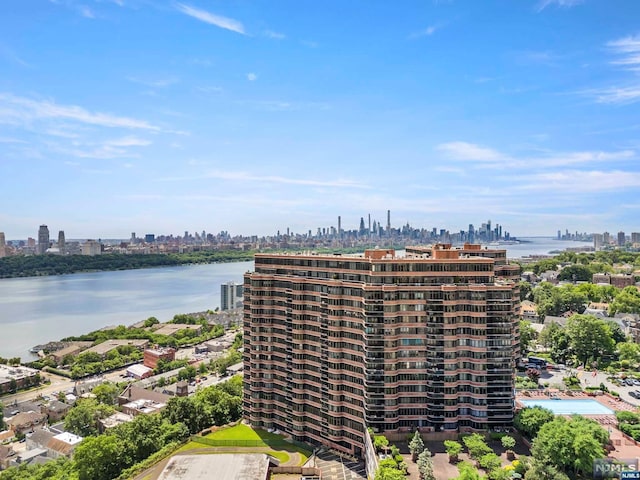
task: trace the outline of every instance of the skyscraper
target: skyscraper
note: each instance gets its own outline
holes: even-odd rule
[[[620,231],[617,235],[617,242],[619,246],[624,246],[626,243],[626,237],[625,232]]]
[[[508,425],[513,421],[515,367],[519,354],[518,310],[519,306],[518,267],[507,264],[505,250],[483,250],[477,244],[454,250],[449,244],[407,249],[404,257],[397,257],[395,250],[369,250],[360,255],[258,254],[255,258],[255,272],[245,274],[244,327],[244,416],[253,426],[280,429],[299,441],[325,445],[357,456],[361,455],[367,427],[379,432],[404,435],[420,427],[424,431],[468,431]]]
[[[602,248],[603,242],[603,235],[601,234],[595,233],[593,234],[594,250],[596,251],[600,250]]]
[[[50,246],[50,242],[49,231],[47,225],[40,225],[38,232],[38,238],[37,253],[41,255],[46,253],[47,250]]]
[[[58,240],[57,244],[60,255],[65,255],[66,251],[66,245],[65,234],[63,230],[60,230],[58,234]]]
[[[5,234],[4,232],[0,232],[0,258],[5,257],[6,255],[6,245]]]
[[[223,311],[237,308],[239,302],[242,300],[244,287],[242,284],[237,284],[234,282],[228,282],[225,284],[221,284],[221,310]]]

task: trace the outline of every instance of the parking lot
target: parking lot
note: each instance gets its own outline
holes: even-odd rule
[[[640,398],[636,398],[630,394],[636,391],[640,392],[640,381],[636,384],[628,385],[626,384],[622,385],[614,384],[606,378],[610,375],[602,372],[592,372],[573,369],[567,369],[563,370],[543,370],[539,380],[541,384],[548,382],[553,389],[559,385],[564,385],[563,378],[567,377],[572,373],[576,373],[581,382],[582,387],[598,387],[602,383],[611,391],[619,392],[620,398],[635,406],[640,406]]]

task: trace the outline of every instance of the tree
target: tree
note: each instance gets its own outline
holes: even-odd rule
[[[380,465],[373,480],[406,480],[406,477],[404,473],[394,468],[385,467]]]
[[[113,407],[97,403],[96,399],[83,399],[78,402],[67,414],[64,420],[65,429],[77,435],[85,437],[99,434],[99,420],[103,419],[112,414],[115,410]]]
[[[506,435],[501,438],[501,443],[503,447],[506,451],[508,456],[509,454],[513,455],[513,449],[516,445],[516,441],[513,437]]]
[[[444,445],[447,453],[449,457],[449,462],[454,463],[458,461],[458,456],[462,450],[462,446],[459,442],[451,440],[445,440]]]
[[[529,379],[537,385],[541,373],[539,369],[535,368],[529,368],[526,370],[526,374]]]
[[[122,458],[124,451],[124,447],[123,442],[113,435],[100,435],[102,436],[86,438],[75,450],[74,458],[79,475],[79,480],[111,480],[118,477],[122,469]]]
[[[501,467],[501,460],[499,456],[492,451],[483,455],[479,458],[478,462],[482,468],[489,472],[497,469]]]
[[[604,355],[609,355],[613,353],[615,347],[615,343],[612,337],[609,325],[603,320],[591,315],[573,315],[567,322],[567,332],[571,349],[585,367],[590,359],[598,360]]]
[[[514,419],[514,424],[516,428],[530,438],[535,438],[542,426],[554,420],[554,415],[552,411],[538,406],[532,407],[524,408],[518,412]]]
[[[431,453],[428,449],[424,449],[419,455],[417,461],[417,465],[421,480],[436,480],[433,469],[433,462],[431,457]]]
[[[521,301],[528,300],[532,300],[533,296],[533,289],[531,283],[530,283],[526,281],[520,281],[519,284],[520,297]]]
[[[160,323],[158,319],[157,318],[152,316],[145,320],[144,325],[145,328],[147,328]]]
[[[378,435],[374,436],[374,442],[373,442],[375,450],[379,452],[387,450],[389,446],[389,440],[383,435]]]
[[[562,363],[565,363],[571,354],[569,339],[566,329],[565,329],[555,322],[552,322],[544,327],[539,337],[541,343],[551,350],[551,356],[554,361]]]
[[[558,260],[552,258],[550,259],[545,259],[533,264],[531,267],[533,271],[536,275],[548,271],[557,271]]]
[[[582,265],[571,265],[563,268],[558,275],[558,280],[563,281],[571,281],[575,282],[578,281],[591,282],[593,276],[593,272],[588,266]]]
[[[533,341],[534,343],[538,336],[537,331],[532,327],[530,322],[523,320],[519,321],[520,335],[520,347],[523,354],[529,351],[529,347]]]
[[[577,415],[568,420],[563,417],[558,417],[541,427],[533,443],[532,453],[536,461],[554,466],[565,473],[571,472],[575,474],[590,472],[595,459],[603,458],[605,454],[604,446],[609,442],[609,434],[595,421]]]
[[[623,361],[626,360],[635,365],[640,361],[640,345],[634,342],[621,342],[623,343],[618,343],[616,347],[618,355],[619,360]]]
[[[462,462],[457,465],[460,475],[454,480],[483,480],[478,470],[471,464],[467,462]]]
[[[477,460],[485,454],[492,453],[492,449],[487,445],[483,436],[477,433],[474,433],[470,435],[463,438],[463,442],[467,448],[471,457]]]
[[[610,329],[612,338],[615,344],[627,341],[627,337],[618,323],[613,320],[605,320]]]
[[[536,461],[534,461],[526,473],[524,477],[525,480],[570,480],[568,476],[563,472],[557,469],[555,466]]]
[[[116,384],[110,382],[106,382],[102,384],[95,387],[91,392],[96,396],[96,400],[100,403],[107,405],[114,405],[119,393],[119,389]]]
[[[416,462],[420,454],[424,451],[425,447],[423,440],[419,432],[417,429],[415,433],[409,444],[409,448],[412,456],[412,461]]]
[[[629,286],[624,288],[621,292],[619,292],[609,307],[609,315],[612,316],[619,312],[624,313],[640,313],[640,291],[634,286]]]

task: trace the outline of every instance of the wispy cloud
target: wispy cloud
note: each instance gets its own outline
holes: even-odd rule
[[[265,36],[272,39],[281,40],[286,38],[286,35],[272,30],[265,30],[264,32],[264,36]]]
[[[247,182],[258,182],[262,184],[283,184],[322,187],[347,188],[354,188],[367,189],[372,187],[362,183],[346,179],[326,180],[306,179],[278,176],[265,176],[253,174],[246,172],[221,171],[213,170],[196,177],[171,177],[157,179],[160,181],[182,181],[206,178],[213,178],[226,181]]]
[[[582,193],[589,192],[599,192],[612,191],[630,188],[636,188],[640,187],[640,173],[631,171],[616,170],[612,171],[590,170],[592,171],[569,170],[560,172],[542,173],[528,176],[526,183],[517,188],[523,190],[545,190],[562,189],[563,193],[574,192]]]
[[[127,136],[107,141],[105,144],[110,146],[119,147],[146,146],[151,145],[152,142],[148,140],[133,136]]]
[[[131,76],[126,79],[134,83],[140,84],[148,87],[155,88],[164,88],[175,84],[179,82],[179,78],[171,76],[172,77],[168,77],[153,79],[143,79],[136,77]]]
[[[63,146],[55,146],[51,145],[49,149],[72,156],[79,158],[94,158],[98,159],[129,158],[138,156],[130,152],[129,148],[134,147],[142,147],[151,145],[151,141],[141,138],[133,136],[126,136],[124,137],[107,140],[100,142],[91,142],[75,141],[71,142],[71,147]]]
[[[23,144],[27,143],[26,141],[19,139],[8,137],[0,137],[0,143],[11,144]]]
[[[83,17],[91,19],[95,19],[96,18],[94,13],[88,6],[84,5],[79,5],[78,10]]]
[[[436,146],[436,150],[442,152],[449,160],[480,163],[483,167],[498,168],[518,168],[524,170],[530,170],[536,168],[562,167],[593,163],[601,163],[608,164],[613,162],[634,160],[637,156],[636,151],[629,149],[609,152],[605,151],[552,152],[541,154],[517,156],[508,155],[491,148],[467,142],[458,141],[441,144]]]
[[[433,35],[436,31],[440,30],[443,26],[442,24],[433,24],[422,30],[413,33],[408,37],[413,39]]]
[[[618,86],[589,89],[583,90],[577,93],[593,98],[597,103],[606,104],[630,104],[640,101],[640,84],[623,87],[616,87]]]
[[[628,36],[617,40],[611,41],[606,44],[613,52],[619,55],[617,59],[610,62],[615,65],[622,65],[627,69],[633,71],[640,71],[640,35]]]
[[[5,93],[0,93],[0,123],[23,123],[39,119],[60,119],[73,121],[85,124],[113,128],[138,129],[153,131],[160,131],[160,128],[142,120],[99,112],[92,112],[80,106],[72,105],[62,105],[49,100],[36,100]]]
[[[258,76],[254,73],[252,72],[247,74],[247,80],[252,81],[253,81],[257,80]]]
[[[554,6],[564,8],[570,8],[583,3],[583,0],[540,0],[536,7],[537,12],[541,12],[546,8],[550,6]]]
[[[246,34],[243,24],[236,20],[209,12],[208,11],[196,8],[189,5],[178,3],[176,8],[182,13],[209,24],[244,35]]]
[[[617,85],[612,85],[579,90],[574,93],[591,98],[597,103],[616,105],[620,105],[631,104],[640,101],[640,85],[635,74],[633,77],[624,81]],[[640,72],[640,35],[622,37],[608,42],[604,45],[616,56],[610,63],[624,68],[624,70],[635,72]]]
[[[282,101],[273,101],[258,101],[240,102],[238,103],[249,105],[261,110],[271,111],[275,112],[282,111],[317,110],[327,110],[332,107],[327,103],[319,102]]]
[[[0,57],[4,58],[10,61],[23,67],[27,67],[28,68],[32,67],[30,64],[21,58],[11,49],[5,45],[0,44]]]
[[[487,162],[488,161],[492,162],[506,158],[500,153],[493,149],[470,143],[459,141],[455,142],[444,143],[437,146],[436,149],[444,153],[447,157],[455,160]]]

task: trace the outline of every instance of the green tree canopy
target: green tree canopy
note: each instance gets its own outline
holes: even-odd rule
[[[114,435],[100,435],[100,436],[87,438],[76,447],[74,455],[74,459],[79,475],[79,480],[111,480],[117,478],[120,474],[122,462],[122,457],[124,453],[124,443]]]
[[[76,405],[68,412],[64,420],[65,429],[77,435],[85,437],[99,434],[99,420],[105,418],[115,412],[114,408],[110,406],[98,403],[95,399],[83,399],[78,401]]]
[[[517,413],[514,419],[514,424],[516,428],[530,438],[535,438],[542,426],[554,420],[554,415],[552,411],[538,406],[524,408]]]
[[[605,454],[604,446],[609,442],[609,434],[595,421],[579,416],[575,416],[568,420],[563,417],[558,417],[542,426],[539,431],[533,443],[532,452],[536,461],[554,466],[565,473],[578,473],[591,472],[594,459],[603,458]]]
[[[419,432],[417,429],[409,444],[409,448],[412,456],[413,461],[416,461],[419,455],[424,451],[425,447],[423,440]]]
[[[111,382],[106,382],[102,384],[97,386],[92,390],[92,394],[96,395],[96,400],[100,403],[107,405],[114,405],[117,398],[119,394],[120,390],[116,384]]]
[[[520,335],[520,346],[522,354],[524,354],[529,351],[530,345],[537,340],[538,336],[538,332],[531,326],[531,323],[525,320],[521,320],[519,323]]]
[[[621,342],[616,345],[617,354],[620,361],[626,360],[635,365],[640,361],[640,345],[634,342]]]
[[[609,315],[613,315],[619,312],[622,313],[640,313],[640,293],[635,286],[627,286],[618,294],[610,305],[609,310]]]
[[[591,315],[574,315],[568,319],[566,328],[571,349],[585,367],[589,360],[598,360],[604,355],[610,355],[614,352],[615,344],[609,324],[603,320]]]
[[[570,343],[568,334],[565,328],[554,322],[552,322],[544,327],[539,336],[539,342],[546,347],[550,349],[552,359],[556,362],[565,363],[571,354]]]

